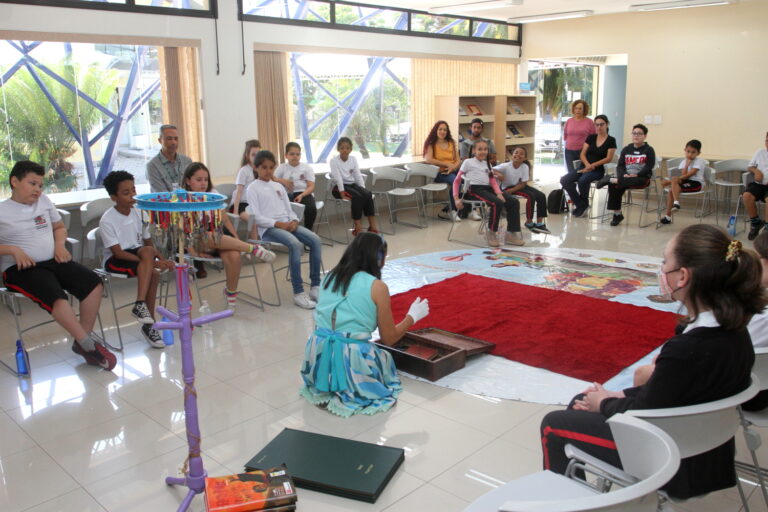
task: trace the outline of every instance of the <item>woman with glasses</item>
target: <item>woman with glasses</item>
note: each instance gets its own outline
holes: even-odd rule
[[[614,156],[617,145],[615,138],[608,134],[609,121],[607,116],[601,114],[595,117],[594,124],[597,133],[587,136],[580,153],[580,161],[576,163],[576,167],[580,167],[576,172],[567,174],[560,179],[561,184],[574,204],[573,216],[580,217],[589,209],[589,198],[590,184],[603,177],[605,173],[604,164],[611,162]]]
[[[632,129],[632,143],[623,148],[618,160],[616,177],[605,176],[597,182],[596,188],[600,189],[609,184],[607,208],[614,212],[610,226],[618,226],[624,219],[621,208],[623,195],[626,190],[631,188],[642,189],[649,185],[656,160],[654,149],[645,142],[648,130],[644,124],[635,124]]]

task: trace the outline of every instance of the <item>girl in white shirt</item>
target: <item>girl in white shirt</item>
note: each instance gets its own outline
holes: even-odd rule
[[[233,236],[237,232],[225,212],[222,212],[222,221],[224,234],[219,237],[215,237],[211,234],[204,242],[206,246],[199,255],[205,257],[219,257],[224,264],[226,279],[226,286],[223,292],[227,300],[228,306],[232,310],[236,307],[238,292],[238,284],[241,266],[241,254],[246,253],[268,262],[274,261],[275,254],[259,245],[254,245],[244,242]],[[185,171],[183,178],[184,189],[193,192],[215,192],[210,177],[210,172],[204,164],[199,162],[193,162]],[[197,252],[190,246],[190,255]]]
[[[255,156],[261,149],[260,142],[256,139],[246,141],[244,152],[241,159],[241,167],[237,172],[235,181],[236,187],[232,202],[233,208],[233,213],[240,215],[243,220],[247,220],[247,215],[242,215],[245,211],[248,205],[245,199],[245,191],[248,187],[256,178],[256,172],[253,166],[253,160]]]
[[[530,163],[527,159],[527,152],[524,147],[518,147],[513,150],[511,162],[504,163],[493,167],[497,178],[501,181],[501,187],[505,195],[514,195],[524,197],[526,201],[526,220],[525,227],[535,233],[550,234],[545,222],[547,215],[546,197],[543,192],[528,185],[530,178]],[[536,210],[536,222],[533,221],[534,215],[534,205]]]
[[[375,216],[375,210],[372,193],[364,187],[364,181],[355,157],[350,155],[353,147],[351,139],[347,137],[341,137],[336,145],[339,155],[330,160],[330,173],[333,196],[338,199],[346,199],[351,201],[351,214],[354,225],[352,233],[354,237],[362,231],[361,221],[363,214],[367,217],[369,225],[368,232],[379,233]]]
[[[499,247],[498,236],[499,223],[502,209],[506,209],[507,223],[507,231],[504,244],[524,245],[520,232],[519,215],[519,204],[516,199],[508,195],[503,195],[487,158],[489,149],[488,143],[484,140],[480,140],[475,143],[474,157],[464,160],[453,185],[453,194],[457,209],[462,209],[463,205],[458,193],[462,176],[469,184],[465,197],[472,200],[480,200],[487,204],[490,209],[490,216],[488,220],[487,242],[490,247]]]

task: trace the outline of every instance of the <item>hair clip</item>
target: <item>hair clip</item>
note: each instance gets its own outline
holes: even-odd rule
[[[731,262],[735,260],[739,257],[742,246],[741,241],[737,240],[732,240],[729,244],[727,249],[727,253],[725,259],[726,262]]]

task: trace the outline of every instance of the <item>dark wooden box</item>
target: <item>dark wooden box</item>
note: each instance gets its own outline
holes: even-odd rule
[[[398,369],[411,374],[434,381],[464,367],[468,356],[492,350],[496,344],[434,328],[428,328],[406,333],[403,338],[392,346],[379,344],[380,347],[390,352]],[[431,350],[438,353],[429,359],[406,351],[414,345],[427,352]]]

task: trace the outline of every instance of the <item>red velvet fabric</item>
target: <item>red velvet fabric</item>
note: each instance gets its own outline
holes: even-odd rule
[[[604,382],[660,345],[674,334],[677,318],[675,314],[637,306],[602,300],[571,293],[468,274],[461,275],[392,296],[392,307],[395,321],[402,319],[415,297],[429,298],[430,314],[411,329],[434,327],[496,343],[496,348],[490,353],[515,361],[588,381]]]

